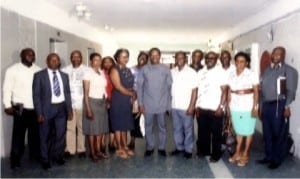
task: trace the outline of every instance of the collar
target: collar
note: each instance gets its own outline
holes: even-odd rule
[[[47,68],[48,73],[54,74],[52,73],[55,72],[59,73],[59,69],[55,70],[53,70],[49,68]]]
[[[273,63],[271,63],[271,69],[274,69],[275,68],[275,64]],[[282,64],[283,65],[281,61],[278,65],[278,68],[281,68]]]

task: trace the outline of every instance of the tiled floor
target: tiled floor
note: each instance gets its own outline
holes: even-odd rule
[[[264,166],[256,164],[255,160],[263,157],[262,140],[260,135],[256,135],[254,143],[252,147],[251,156],[250,160],[247,166],[242,168],[228,162],[228,154],[224,153],[223,157],[218,163],[212,164],[205,158],[199,159],[195,157],[188,160],[179,156],[174,157],[172,156],[164,157],[158,156],[156,152],[153,156],[145,159],[143,155],[145,148],[145,144],[144,140],[140,139],[137,140],[136,155],[130,159],[126,160],[119,159],[112,153],[110,159],[104,160],[97,163],[92,163],[89,158],[84,159],[80,159],[76,157],[68,160],[64,166],[53,166],[48,172],[41,169],[40,165],[36,162],[29,161],[25,155],[22,161],[22,167],[14,171],[9,168],[9,160],[6,158],[1,160],[1,177],[15,177],[19,178],[24,177],[44,177],[42,178],[51,177],[64,177],[73,178],[78,177],[82,178],[97,177],[97,178],[102,177],[108,178],[113,177],[122,177],[126,178],[137,177],[150,177],[155,178],[162,177],[166,178],[177,177],[194,177],[201,178],[205,177],[240,178],[248,177],[253,178],[279,178],[300,177],[300,160],[289,156],[281,167],[275,170],[271,170]],[[167,152],[174,149],[174,145],[171,132],[169,132],[167,148]],[[168,130],[171,131],[170,121],[168,119]]]

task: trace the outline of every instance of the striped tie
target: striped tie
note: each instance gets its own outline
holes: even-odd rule
[[[60,96],[61,93],[58,79],[57,75],[55,71],[53,71],[53,88],[55,96]]]

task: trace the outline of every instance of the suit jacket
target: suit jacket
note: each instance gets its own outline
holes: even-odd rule
[[[38,115],[42,115],[45,117],[50,117],[50,113],[49,109],[51,108],[51,100],[52,92],[50,80],[48,73],[47,68],[45,69],[40,71],[34,74],[33,84],[32,89],[33,87],[33,101],[35,110],[37,114]],[[65,100],[65,110],[66,114],[72,112],[72,107],[70,89],[68,76],[67,74],[60,71],[59,71],[61,76],[63,85]]]

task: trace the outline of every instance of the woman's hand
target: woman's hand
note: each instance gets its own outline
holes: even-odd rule
[[[253,109],[252,107],[252,117],[257,118],[259,117],[259,113],[258,108],[254,107]]]
[[[87,114],[86,114],[88,119],[93,120],[94,118],[93,112],[91,110],[87,110]]]

